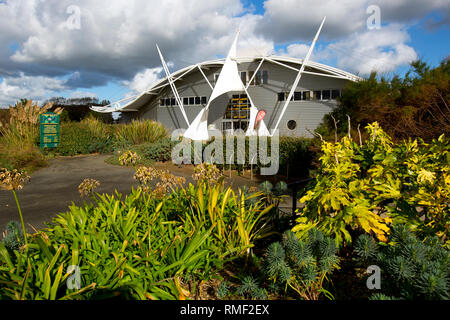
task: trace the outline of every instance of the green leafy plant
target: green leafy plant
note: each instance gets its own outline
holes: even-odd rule
[[[322,147],[321,166],[315,182],[300,200],[306,204],[300,211],[301,215],[297,220],[297,224],[293,229],[299,237],[306,235],[309,229],[316,227],[326,234],[335,237],[338,246],[352,242],[350,231],[354,230],[374,234],[380,241],[386,241],[391,223],[406,223],[411,228],[424,235],[438,235],[444,242],[448,240],[448,231],[450,224],[448,219],[450,192],[450,179],[448,161],[450,154],[450,140],[443,135],[428,144],[419,139],[396,144],[394,144],[390,137],[375,123],[366,127],[369,137],[365,142],[358,144],[346,136],[336,143],[323,142]]]
[[[263,265],[263,272],[272,283],[271,289],[279,291],[283,287],[285,292],[289,288],[293,290],[302,298],[306,300],[317,300],[323,294],[330,299],[334,297],[323,286],[327,277],[334,269],[338,268],[338,264],[337,249],[333,239],[323,235],[319,230],[311,229],[306,241],[300,241],[292,231],[286,231],[283,235],[283,242],[273,242],[266,250]]]
[[[449,284],[448,280],[449,260],[449,251],[443,247],[439,239],[435,237],[422,241],[404,225],[398,225],[392,229],[388,246],[381,246],[372,238],[368,235],[361,235],[355,243],[356,259],[360,266],[376,265],[381,268],[381,293],[374,294],[370,299],[420,299],[445,300],[449,299]]]

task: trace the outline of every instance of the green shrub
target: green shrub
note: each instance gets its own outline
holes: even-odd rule
[[[131,123],[118,125],[115,135],[116,138],[119,143],[135,145],[146,143],[152,143],[157,142],[163,138],[167,137],[167,131],[161,123],[155,121],[149,120],[133,120]]]
[[[12,252],[15,250],[19,250],[19,249],[24,243],[24,238],[22,229],[20,223],[16,221],[10,221],[7,225],[4,234],[4,238],[3,236],[2,242],[9,251]]]
[[[381,291],[371,297],[371,299],[416,299],[449,300],[449,250],[445,249],[437,237],[429,238],[422,243],[405,225],[398,225],[392,229],[389,239],[389,246],[379,246],[369,235],[361,235],[355,243],[355,251],[358,263],[362,266],[377,265],[381,270]]]
[[[56,148],[53,151],[60,155],[69,156],[80,154],[87,154],[96,152],[103,153],[110,153],[113,149],[114,143],[111,125],[103,124],[101,121],[89,119],[78,122],[72,122],[62,123],[60,127],[60,145]]]
[[[391,224],[406,224],[423,236],[437,236],[450,246],[448,231],[450,224],[448,215],[450,211],[450,179],[448,163],[450,156],[450,140],[443,135],[427,144],[420,139],[394,144],[391,138],[375,123],[366,127],[369,138],[361,145],[345,137],[338,143],[323,142],[322,147],[323,154],[320,158],[321,166],[315,181],[301,200],[305,205],[300,211],[301,215],[297,220],[297,224],[293,230],[301,237],[307,234],[309,229],[316,227],[326,234],[334,237],[339,246],[352,241],[350,231],[373,233],[380,241],[385,241]]]
[[[208,189],[203,183],[186,188],[176,189],[160,198],[139,188],[124,198],[120,195],[97,195],[94,203],[79,207],[72,205],[67,212],[56,217],[48,228],[30,237],[27,249],[10,252],[0,243],[0,299],[93,299],[117,297],[131,299],[182,299],[193,297],[195,293],[187,289],[187,284],[198,287],[200,282],[212,278],[225,262],[248,252],[253,245],[253,241],[265,235],[264,215],[267,210],[259,203],[246,207],[247,199],[243,194],[236,194],[229,188],[224,188],[223,181]],[[68,268],[73,265],[78,266],[81,273],[81,286],[77,289],[68,289],[66,281],[75,275]]]

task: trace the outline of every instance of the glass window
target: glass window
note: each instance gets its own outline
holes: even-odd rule
[[[262,73],[262,82],[263,84],[267,84],[268,82],[268,72],[267,70],[263,70]]]
[[[293,130],[296,128],[297,124],[295,120],[289,120],[287,123],[287,125],[288,129]]]
[[[285,94],[284,92],[280,92],[279,94],[278,92],[278,101],[284,101],[285,99]]]
[[[322,90],[322,100],[329,100],[330,98],[330,90]]]
[[[304,91],[302,92],[303,100],[310,100],[310,91]]]
[[[246,85],[247,81],[247,77],[246,79],[247,73],[245,71],[243,72],[241,72],[241,79],[243,84]]]
[[[189,97],[189,105],[194,105],[195,103],[195,97]]]
[[[184,97],[183,100],[183,105],[189,105],[189,98],[188,97]]]
[[[165,106],[170,106],[171,105],[170,102],[171,104],[171,99],[170,98],[166,98],[165,101]]]
[[[318,90],[319,91],[314,91],[313,96],[314,100],[321,100],[322,98],[322,91]]]
[[[299,101],[302,100],[302,92],[294,92],[294,99],[295,101]]]
[[[171,102],[170,100],[172,106],[176,105],[177,103],[176,104],[176,99],[175,98],[171,98]]]
[[[255,85],[260,85],[261,83],[261,71],[259,71],[256,73],[255,80]]]
[[[195,97],[195,104],[198,105],[200,104],[201,100],[201,98],[199,97]]]
[[[201,99],[201,104],[207,104],[207,97],[206,96],[202,96]]]
[[[165,104],[165,100],[164,99],[160,99],[160,106],[164,106]]]
[[[335,99],[340,96],[340,90],[332,90],[331,95],[331,99]]]

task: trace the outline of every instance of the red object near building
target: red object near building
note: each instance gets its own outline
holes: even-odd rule
[[[266,113],[264,110],[261,110],[257,113],[254,127],[254,129],[257,129],[259,127],[260,123],[263,119],[265,117]]]

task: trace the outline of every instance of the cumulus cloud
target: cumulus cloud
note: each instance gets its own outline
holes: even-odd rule
[[[5,77],[0,84],[0,107],[5,107],[24,97],[29,98],[41,102],[53,94],[66,89],[65,80],[42,76],[28,76],[21,73],[16,77]]]
[[[433,10],[441,12],[441,18],[428,24],[434,26],[448,23],[449,13],[448,0],[339,0],[268,0],[264,2],[265,14],[256,14],[252,5],[245,7],[241,0],[95,0],[8,0],[0,2],[0,74],[1,83],[0,100],[9,101],[26,96],[42,98],[46,89],[48,94],[63,90],[76,90],[90,93],[93,88],[113,82],[128,86],[133,93],[142,91],[160,76],[160,63],[155,44],[159,45],[167,61],[173,63],[171,70],[175,70],[190,64],[226,55],[237,29],[241,31],[237,54],[244,56],[280,54],[303,58],[323,16],[327,14],[327,20],[312,59],[328,61],[333,54],[337,65],[348,70],[364,73],[373,68],[383,71],[392,70],[416,56],[414,49],[407,43],[409,39],[406,27],[425,16]],[[366,28],[366,9],[370,4],[380,5],[383,28],[373,33]],[[21,88],[17,79],[28,79],[27,85]],[[73,5],[80,10],[79,21],[76,10],[68,10]],[[287,43],[287,48],[274,50]]]
[[[147,68],[141,72],[137,73],[131,81],[125,81],[122,83],[132,91],[126,95],[130,96],[138,94],[146,90],[159,80],[162,79],[162,73],[163,71],[162,67],[158,67],[154,68]]]
[[[393,71],[398,67],[409,63],[417,59],[417,54],[414,49],[406,44],[410,39],[408,33],[400,25],[395,24],[376,30],[371,30],[355,34],[343,40],[329,44],[325,50],[329,55],[336,58],[338,67],[361,74],[368,74],[374,70],[381,73]]]
[[[433,10],[438,10],[445,13],[442,20],[447,22],[450,17],[448,0],[374,0],[342,0],[338,1],[332,0],[266,0],[264,4],[265,12],[264,17],[257,29],[258,33],[264,34],[278,40],[276,42],[286,42],[303,40],[308,40],[312,38],[323,17],[327,15],[327,21],[323,29],[322,39],[334,40],[349,36],[355,32],[366,29],[367,20],[370,15],[365,12],[370,5],[377,5],[380,9],[382,24],[400,23],[410,23],[415,19],[422,18]]]

